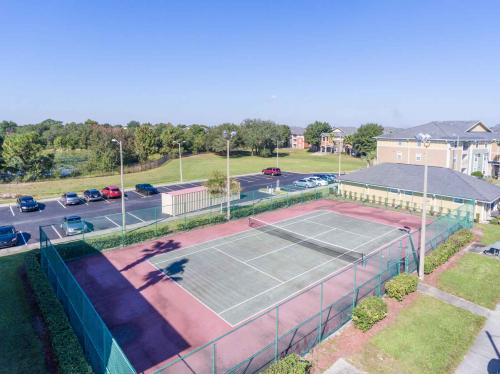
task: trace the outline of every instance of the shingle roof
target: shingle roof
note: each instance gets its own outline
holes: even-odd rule
[[[500,186],[492,184],[480,179],[453,170],[448,168],[428,166],[428,193],[458,198],[472,199],[484,202],[493,202],[500,199]],[[419,192],[423,192],[423,180],[424,166],[407,164],[391,163],[386,163],[348,174],[339,178],[343,181],[348,181],[363,184],[375,185],[390,188]]]
[[[290,130],[291,130],[291,134],[294,135],[303,135],[305,130],[304,128],[300,127],[291,127]]]
[[[495,140],[500,139],[500,130],[495,129],[490,132],[466,132],[472,127],[481,121],[434,121],[425,124],[400,130],[390,134],[386,134],[375,138],[386,139],[414,139],[415,135],[419,133],[427,133],[431,135],[432,139],[437,140],[455,140],[458,138],[461,140]]]

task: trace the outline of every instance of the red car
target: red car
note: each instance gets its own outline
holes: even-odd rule
[[[114,198],[120,198],[122,193],[118,187],[114,185],[113,185],[106,187],[101,191],[102,195],[105,199]]]
[[[281,175],[281,171],[280,168],[276,168],[270,167],[262,170],[262,172],[264,175],[279,176]]]

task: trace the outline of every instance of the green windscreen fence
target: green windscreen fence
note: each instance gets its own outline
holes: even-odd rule
[[[377,249],[360,260],[343,268],[265,311],[221,336],[184,355],[179,356],[157,369],[155,373],[258,373],[279,358],[290,353],[304,354],[351,319],[352,310],[360,299],[370,295],[383,295],[385,282],[401,272],[414,272],[418,267],[418,250],[420,243],[420,231],[403,233],[401,237]],[[135,371],[111,333],[41,227],[40,240],[42,266],[67,313],[70,321],[81,342],[87,356],[97,372],[122,373],[131,373]],[[466,204],[457,209],[434,219],[427,225],[426,248],[429,252],[458,230],[472,227],[472,205]],[[250,213],[259,213],[258,205],[233,209],[235,216],[246,216]],[[276,208],[294,204],[295,196],[275,201]]]
[[[40,232],[41,262],[42,268],[46,274],[59,300],[63,305],[71,325],[79,339],[86,356],[96,373],[136,373],[134,368],[97,312],[86,294],[80,286],[42,228]]]

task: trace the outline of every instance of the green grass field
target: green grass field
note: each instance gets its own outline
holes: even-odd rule
[[[400,313],[395,322],[371,338],[364,351],[350,358],[356,366],[371,373],[453,373],[474,340],[484,323],[484,318],[427,296],[419,295],[415,302]]]
[[[438,288],[490,309],[494,309],[497,303],[500,303],[500,283],[497,281],[500,280],[500,260],[477,254],[470,253],[463,256],[459,261],[456,266],[442,273],[438,280]]]
[[[114,184],[119,184],[120,176],[117,174],[112,176],[96,177],[68,178],[64,179],[29,183],[7,184],[1,185],[1,190],[8,193],[32,195],[39,199],[59,196],[63,193],[69,191],[81,192],[88,188],[102,188],[107,185]],[[279,165],[284,171],[303,172],[334,172],[338,170],[338,159],[336,155],[314,155],[303,150],[289,151],[282,151],[279,161]],[[225,171],[226,165],[226,157],[213,154],[203,154],[182,158],[184,181],[206,179],[212,170],[220,170]],[[146,182],[154,184],[166,183],[179,181],[179,159],[174,159],[155,169],[125,175],[125,187],[133,187],[136,183]],[[230,159],[231,174],[236,175],[252,173],[259,173],[263,168],[276,165],[276,159],[251,156],[235,156]],[[342,171],[350,171],[366,167],[365,162],[361,159],[342,155]],[[6,203],[10,200],[0,200],[0,203]]]
[[[485,245],[489,245],[495,242],[500,241],[500,225],[496,224],[476,224],[478,228],[482,230],[483,234],[482,238],[481,239],[481,243]]]
[[[27,298],[20,272],[24,254],[0,257],[0,299],[1,303],[0,324],[0,373],[47,373],[41,341],[36,334],[33,325],[33,312]]]

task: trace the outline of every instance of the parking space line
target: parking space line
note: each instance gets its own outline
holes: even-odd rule
[[[54,231],[59,237],[59,238],[63,238],[62,236],[57,230],[54,225],[51,225],[51,226]]]
[[[146,196],[136,191],[131,191],[129,192],[134,193],[138,195],[143,198],[146,197]]]
[[[137,216],[129,212],[126,213],[133,217],[141,221],[141,222],[145,222],[146,221]]]
[[[108,199],[104,198],[103,199],[103,200],[110,204],[111,203]]]
[[[13,209],[11,205],[9,205],[10,210],[12,215],[15,216],[14,210]]]
[[[119,228],[120,228],[120,225],[118,224],[107,216],[104,217],[112,223]]]
[[[22,231],[20,232],[19,233],[23,241],[25,246],[27,246],[27,242],[25,237],[24,236],[23,232]]]
[[[62,204],[58,199],[57,201],[64,209],[68,208],[66,206]]]

